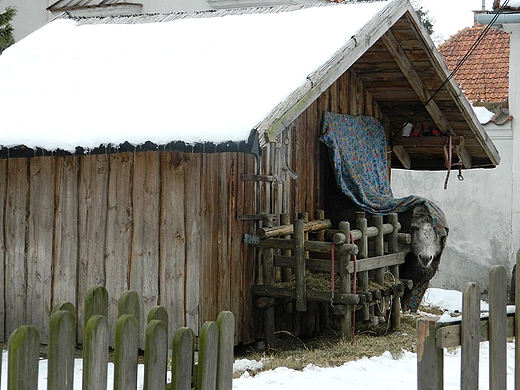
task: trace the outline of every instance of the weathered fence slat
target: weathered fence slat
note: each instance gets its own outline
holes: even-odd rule
[[[190,390],[192,387],[194,345],[195,335],[190,328],[183,327],[178,329],[175,333],[172,344],[172,356],[171,367],[172,375],[171,390]]]
[[[197,382],[197,390],[216,390],[217,361],[218,351],[218,325],[214,322],[206,321],[200,330],[199,339],[199,358],[196,378]]]
[[[443,389],[443,364],[444,358],[443,349],[437,348],[435,339],[436,329],[436,323],[435,319],[429,318],[419,318],[416,325],[417,339],[417,390],[439,390]]]
[[[233,314],[228,311],[223,311],[218,315],[216,323],[218,327],[219,333],[218,349],[217,382],[216,384],[217,390],[228,390],[232,388],[233,362],[234,351],[233,353],[235,323]]]
[[[34,326],[22,325],[13,332],[9,340],[8,347],[8,390],[34,390],[38,389],[38,371],[39,361],[40,339],[38,330]]]
[[[519,388],[519,370],[520,366],[519,349],[520,318],[519,311],[515,309],[514,315],[508,315],[507,304],[507,282],[506,269],[499,264],[491,268],[489,274],[489,317],[481,316],[480,306],[481,294],[480,289],[477,283],[468,283],[463,293],[462,318],[458,321],[441,323],[429,318],[420,319],[417,324],[417,362],[418,366],[417,377],[419,390],[442,388],[443,378],[442,366],[443,348],[461,346],[461,390],[479,389],[479,362],[480,342],[489,340],[489,389],[502,390],[507,387],[507,337],[515,337],[515,388]],[[515,273],[515,305],[520,296],[520,273]],[[427,357],[438,355],[438,360],[432,364],[424,360],[425,353]],[[517,255],[517,265],[520,264],[520,250]]]
[[[109,326],[107,317],[97,314],[90,317],[85,327],[84,332],[83,365],[83,390],[106,390],[107,386],[107,371],[109,343]]]
[[[138,355],[139,325],[135,316],[130,314],[123,314],[117,319],[115,333],[114,364],[114,390],[120,390],[133,389],[137,388],[137,371]]]
[[[461,344],[463,347],[461,353],[461,390],[471,390],[478,389],[480,338],[480,289],[477,283],[472,282],[467,284],[464,290],[462,303],[463,315],[461,325]]]
[[[76,325],[75,314],[69,310],[53,310],[50,320],[49,331],[47,390],[72,390],[74,382],[74,361],[76,342]],[[64,308],[71,307],[68,305],[60,305],[59,307]]]
[[[502,287],[507,285],[506,269],[503,266],[497,265],[491,268],[489,275],[489,346],[490,350],[489,363],[489,385],[490,390],[502,390],[506,389],[507,368],[507,354],[506,345],[507,339],[506,335],[507,315],[506,303],[507,299],[507,291]]]
[[[145,345],[146,343],[145,354],[145,362],[144,383],[143,390],[160,390],[164,389],[166,374],[168,347],[168,331],[165,322],[158,320],[151,320],[148,324],[146,330]]]
[[[195,333],[189,328],[180,328],[174,334],[172,346],[172,380],[169,384],[167,378],[168,344],[168,313],[163,306],[155,306],[147,316],[148,324],[145,332],[144,379],[143,389],[148,390],[229,390],[232,386],[232,375],[235,322],[233,313],[229,311],[220,312],[216,322],[206,322],[199,332],[199,367],[195,370]],[[108,306],[107,292],[102,286],[89,290],[84,307],[84,317],[89,319],[83,330],[83,373],[82,388],[86,390],[106,390],[107,382],[110,326],[106,315]],[[48,377],[47,389],[74,390],[74,358],[76,346],[76,322],[74,305],[67,302],[60,302],[53,308],[49,328]],[[117,306],[119,315],[115,325],[114,364],[114,379],[113,388],[117,390],[136,389],[140,339],[138,322],[140,299],[134,291],[126,291]],[[8,368],[8,390],[36,390],[38,386],[38,375],[40,340],[38,330],[32,326],[22,326],[14,331],[9,341]]]

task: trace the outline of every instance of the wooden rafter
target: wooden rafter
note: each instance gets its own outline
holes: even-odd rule
[[[393,34],[389,29],[382,37],[382,40],[403,73],[422,102],[439,129],[442,133],[456,135],[448,121],[434,100],[432,99],[429,91],[420,78],[406,54]]]

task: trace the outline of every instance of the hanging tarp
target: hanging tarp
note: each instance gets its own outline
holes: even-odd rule
[[[362,115],[354,116],[329,112],[325,112],[323,117],[321,141],[327,145],[337,184],[343,193],[362,210],[371,214],[385,215],[391,212],[399,213],[409,210],[418,205],[424,204],[430,215],[436,232],[444,241],[448,234],[448,226],[444,214],[440,208],[427,199],[413,195],[401,198],[394,198],[390,185],[386,152],[386,138],[383,126],[377,118]],[[414,287],[409,302],[405,302],[405,307],[416,312],[430,279],[436,274],[440,259],[436,260],[427,271],[417,268],[417,274],[412,276]]]

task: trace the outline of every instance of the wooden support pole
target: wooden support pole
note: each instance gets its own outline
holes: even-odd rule
[[[397,213],[390,213],[388,216],[388,222],[393,226],[393,230],[390,234],[388,238],[388,249],[389,253],[396,253],[398,250],[398,235],[399,231],[398,222],[398,217]]]
[[[358,247],[359,251],[358,255],[358,259],[363,259],[368,257],[368,247],[367,220],[364,212],[356,212],[356,221],[357,227],[360,231],[362,235],[358,242]],[[363,271],[358,273],[358,287],[361,291],[365,292],[369,292],[369,276],[368,271]],[[362,311],[362,319],[367,322],[370,318],[370,308],[368,304],[364,304]]]
[[[293,269],[285,266],[282,270],[282,282],[291,282],[293,275]],[[290,217],[289,213],[280,214],[280,226],[290,226],[292,230],[294,228],[290,222]],[[294,309],[293,302],[286,302],[286,313],[292,313]],[[292,253],[290,249],[285,249],[281,251],[282,255],[291,256]],[[286,239],[290,239],[291,237],[289,234],[284,237]]]
[[[436,334],[437,324],[435,319],[425,317],[417,320],[416,330],[417,338],[417,390],[443,390],[443,363],[444,353],[442,348],[437,348],[436,341]]]
[[[264,329],[265,339],[266,343],[269,348],[273,348],[275,345],[275,310],[274,306],[267,306],[264,310]],[[274,275],[274,250],[271,248],[264,248],[263,251],[264,277],[263,276],[264,285],[270,287],[273,285]],[[272,227],[272,220],[268,219],[264,219],[264,226]]]
[[[398,243],[399,231],[400,225],[398,221],[398,213],[390,213],[388,216],[388,223],[392,225],[393,229],[392,233],[388,237],[388,249],[389,253],[398,253]],[[400,319],[401,313],[400,296],[395,290],[392,302],[390,317],[390,330],[397,330],[400,326]],[[389,266],[389,270],[397,283],[399,280],[399,265]]]
[[[472,282],[467,284],[463,293],[461,331],[461,390],[469,390],[478,389],[479,377],[479,362],[480,340],[480,286],[476,283]]]
[[[347,267],[350,261],[351,257],[347,255],[342,255],[340,258],[340,291],[343,293],[352,293],[352,284],[351,274],[348,272]],[[355,306],[349,306],[342,315],[341,320],[341,329],[342,337],[349,341],[353,340],[352,339],[352,314],[354,309],[355,311]],[[340,232],[348,238],[350,237],[350,222],[340,222],[339,226]],[[354,274],[354,279],[356,276]]]
[[[296,293],[296,311],[306,311],[307,309],[306,289],[305,266],[305,250],[304,239],[305,235],[304,230],[304,223],[303,219],[299,219],[293,222],[294,228],[294,255],[296,263],[295,271]]]
[[[504,267],[500,265],[496,265],[491,268],[489,275],[489,364],[489,390],[496,390],[506,389],[507,367],[507,351],[506,347],[507,341],[506,331],[507,325],[507,311],[506,307],[507,299],[507,282],[506,271]]]

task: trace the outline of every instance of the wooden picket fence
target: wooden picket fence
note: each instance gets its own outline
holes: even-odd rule
[[[443,389],[444,374],[443,369],[444,348],[461,346],[461,375],[460,380],[461,390],[474,390],[479,388],[479,360],[480,342],[489,340],[489,389],[496,390],[505,390],[507,386],[507,337],[515,337],[515,388],[520,390],[520,336],[520,313],[516,310],[509,310],[515,313],[508,313],[507,304],[507,290],[508,280],[505,268],[498,265],[492,267],[489,274],[489,316],[481,316],[480,304],[481,298],[481,291],[477,283],[468,283],[463,293],[462,319],[458,321],[441,323],[431,318],[420,318],[417,323],[417,390],[436,390]],[[516,272],[515,279],[515,307],[520,297],[520,272]],[[520,250],[517,256],[517,266],[520,262]]]
[[[198,358],[195,363],[195,334],[190,328],[180,328],[174,334],[171,349],[171,381],[167,384],[168,354],[168,313],[163,306],[155,306],[148,314],[145,335],[144,368],[144,380],[143,389],[150,390],[162,389],[181,390],[195,389],[202,390],[231,390],[232,384],[234,333],[234,315],[228,311],[221,312],[215,322],[208,321],[200,328],[198,339]],[[109,352],[108,293],[103,287],[93,287],[86,293],[84,315],[83,364],[82,389],[106,390]],[[137,372],[139,353],[139,314],[140,298],[135,291],[124,291],[118,302],[118,317],[115,327],[115,347],[113,352],[114,372],[114,390],[137,389]],[[74,361],[76,346],[76,323],[74,306],[70,303],[58,303],[51,313],[48,349],[47,389],[72,390],[74,381]],[[38,376],[40,345],[39,331],[33,326],[24,325],[13,331],[8,344],[8,390],[34,390],[38,388]]]

